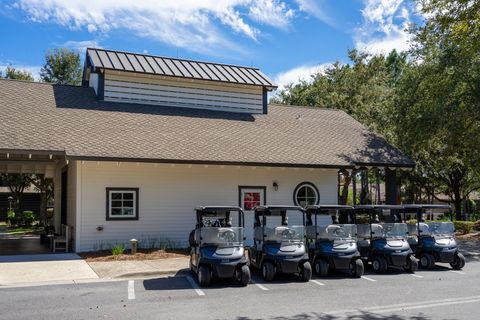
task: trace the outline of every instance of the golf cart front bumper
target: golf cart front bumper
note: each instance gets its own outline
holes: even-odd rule
[[[232,278],[236,269],[242,266],[247,264],[247,260],[246,257],[243,257],[239,259],[227,259],[229,258],[221,259],[212,259],[204,258],[200,259],[200,264],[203,264],[211,266],[214,276],[218,278]]]
[[[402,267],[406,265],[408,256],[412,253],[410,250],[408,251],[406,251],[398,253],[392,253],[387,256],[387,261],[388,261],[390,265],[400,267]]]
[[[333,265],[335,269],[345,270],[350,268],[350,265],[352,261],[356,258],[360,258],[360,255],[357,253],[352,253],[354,254],[339,256],[331,256],[330,258],[330,262],[334,264]]]
[[[436,262],[446,263],[450,263],[454,261],[455,255],[458,251],[457,247],[450,248],[444,247],[445,248],[440,248],[436,250],[435,250],[433,254]]]
[[[265,256],[264,261],[271,261],[275,265],[277,272],[281,273],[290,274],[298,272],[298,267],[308,260],[308,254],[304,254],[297,256],[277,256],[269,255]]]

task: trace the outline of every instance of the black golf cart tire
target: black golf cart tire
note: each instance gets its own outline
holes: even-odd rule
[[[466,262],[465,261],[465,257],[460,253],[456,253],[454,257],[454,261],[450,263],[451,267],[455,270],[460,270],[464,267]]]
[[[419,264],[422,269],[425,269],[430,270],[434,268],[435,264],[435,260],[432,254],[428,253],[423,253],[420,257],[419,261],[421,262]]]
[[[301,267],[301,270],[300,275],[303,281],[307,282],[311,279],[312,275],[312,267],[310,263],[311,262],[305,261]]]
[[[388,265],[386,259],[382,256],[375,256],[372,260],[372,267],[374,272],[379,273],[384,273],[387,271],[388,267]]]
[[[264,280],[269,282],[272,281],[275,275],[275,272],[274,267],[272,263],[267,261],[262,264],[262,275],[264,279]]]
[[[408,255],[407,258],[406,265],[403,267],[405,271],[411,273],[415,273],[416,270],[417,272],[418,266],[418,262],[416,258],[412,255]]]
[[[210,271],[208,267],[204,265],[200,265],[198,269],[198,279],[199,285],[203,287],[208,286],[211,284],[211,276]]]
[[[248,265],[243,265],[240,269],[240,276],[239,281],[242,286],[246,286],[250,283],[251,277],[250,269]]]
[[[325,259],[319,258],[315,260],[314,264],[315,272],[318,276],[322,277],[326,277],[328,275],[329,269],[329,264]]]
[[[355,278],[359,278],[363,276],[364,272],[364,265],[362,260],[360,259],[354,259],[356,260],[352,260],[350,266],[350,272],[351,276]]]

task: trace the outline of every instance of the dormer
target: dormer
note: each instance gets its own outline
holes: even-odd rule
[[[116,51],[87,48],[82,84],[93,88],[99,100],[128,103],[148,104],[160,106],[203,109],[258,114],[267,113],[267,93],[277,88],[275,84],[257,68],[196,61]]]

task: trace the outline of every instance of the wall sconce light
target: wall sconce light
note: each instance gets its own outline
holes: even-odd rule
[[[277,183],[278,182],[273,182],[273,186],[272,184],[274,190],[277,191],[278,191],[278,187],[279,187]]]

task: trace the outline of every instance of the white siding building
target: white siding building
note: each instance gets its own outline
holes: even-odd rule
[[[82,86],[67,86],[0,79],[0,118],[4,124],[0,129],[0,146],[1,168],[8,172],[37,172],[53,178],[55,186],[55,225],[68,224],[72,231],[72,250],[79,251],[107,249],[117,243],[127,243],[132,238],[138,239],[141,246],[158,246],[164,244],[186,247],[189,233],[195,225],[194,207],[200,205],[218,205],[241,206],[247,211],[246,228],[247,243],[251,238],[253,223],[248,211],[258,204],[304,205],[309,204],[337,204],[337,170],[350,170],[362,167],[386,167],[391,173],[396,168],[413,167],[412,161],[346,114],[338,110],[267,105],[267,92],[275,89],[275,85],[256,68],[244,67],[88,48]],[[290,224],[301,223],[301,218],[290,217]]]

